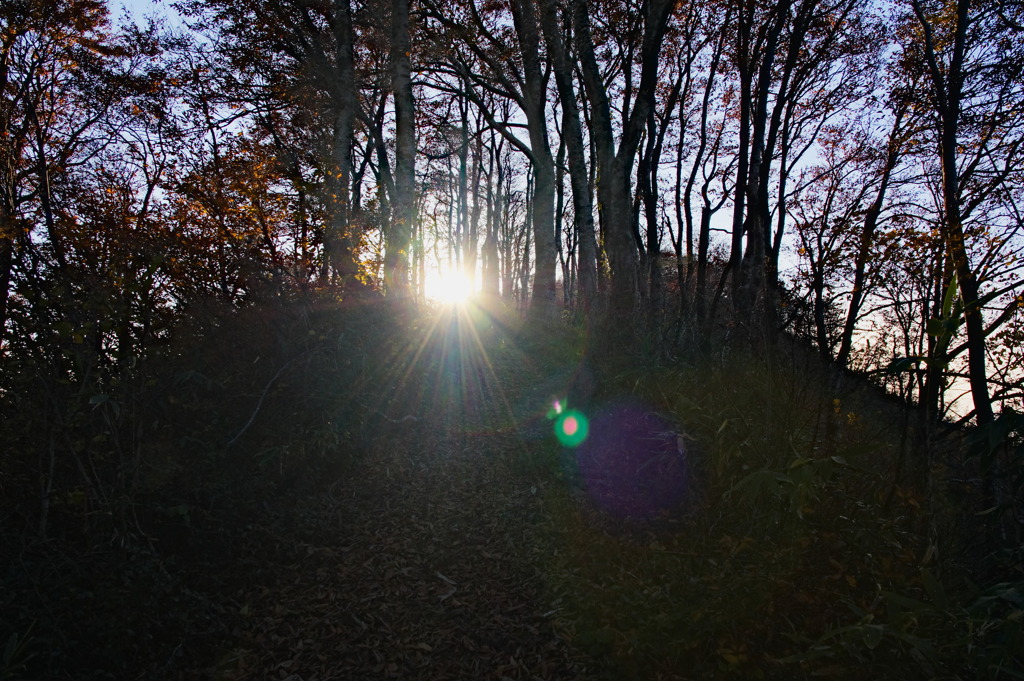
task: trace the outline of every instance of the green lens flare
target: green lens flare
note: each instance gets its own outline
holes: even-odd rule
[[[556,399],[551,403],[547,412],[547,419],[551,420],[556,418],[565,411],[565,403],[563,399]]]
[[[589,430],[589,423],[585,416],[581,413],[575,410],[567,410],[562,413],[556,421],[554,429],[556,438],[563,446],[570,447],[575,447],[581,444],[587,437]]]

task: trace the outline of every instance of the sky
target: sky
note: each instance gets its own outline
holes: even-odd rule
[[[136,22],[147,16],[154,15],[167,18],[177,24],[177,13],[171,5],[171,0],[107,0],[113,21],[119,21],[126,10]]]

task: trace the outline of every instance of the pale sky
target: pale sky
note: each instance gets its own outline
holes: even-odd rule
[[[172,23],[178,23],[178,14],[171,5],[171,0],[108,0],[108,6],[110,10],[112,19],[116,22],[120,20],[125,10],[129,12],[136,23],[145,17],[153,15],[166,18]]]

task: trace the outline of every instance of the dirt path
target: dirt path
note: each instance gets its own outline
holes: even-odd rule
[[[254,576],[250,586],[237,596],[242,625],[231,636],[238,643],[211,671],[215,677],[307,681],[331,679],[537,679],[599,679],[597,667],[568,643],[555,624],[560,602],[546,591],[544,569],[550,558],[538,525],[542,510],[537,487],[508,472],[507,455],[522,447],[520,431],[479,428],[488,419],[456,412],[453,401],[410,420],[386,421],[356,470],[319,496],[302,499],[281,531],[257,533],[277,568],[264,577]]]

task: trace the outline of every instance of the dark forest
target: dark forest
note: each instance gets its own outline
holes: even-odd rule
[[[125,7],[101,0],[6,0],[0,7],[0,679],[317,680],[1024,679],[1024,21],[1020,0],[191,0]]]

